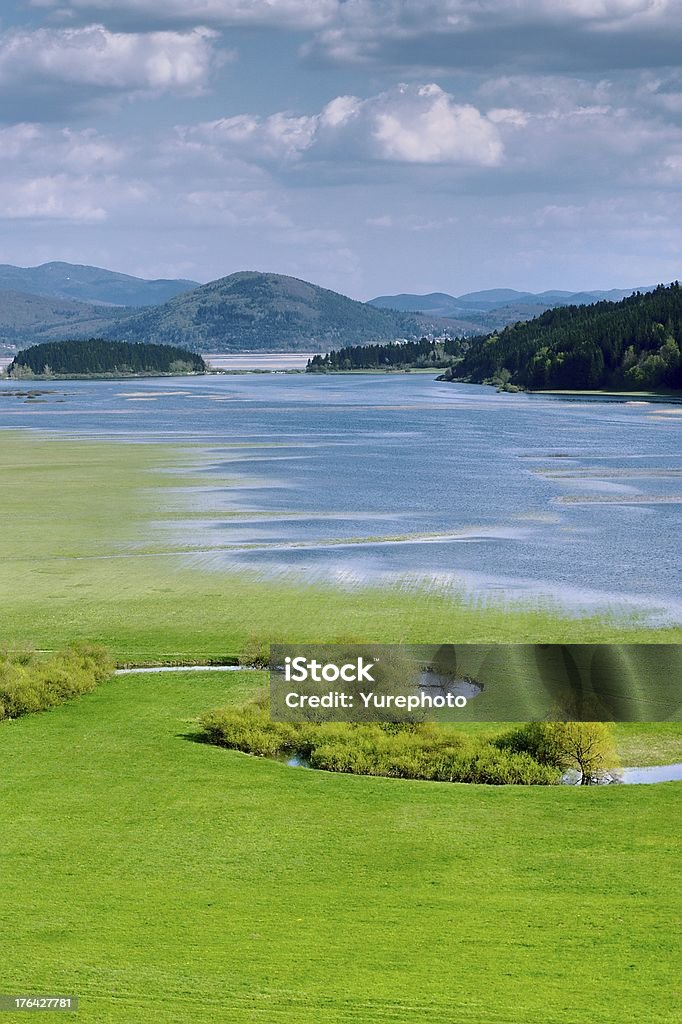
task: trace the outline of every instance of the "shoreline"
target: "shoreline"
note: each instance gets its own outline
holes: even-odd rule
[[[61,382],[75,380],[97,381],[102,380],[130,380],[139,379],[170,378],[183,379],[191,377],[202,377],[212,375],[210,370],[202,372],[174,373],[161,371],[145,373],[128,373],[74,374],[59,374],[24,376],[15,377],[8,375],[0,376],[0,380],[6,381],[17,386],[27,386],[35,382],[43,384],[54,382]]]
[[[461,380],[446,380],[442,375],[435,378],[435,381],[440,383],[465,385],[491,389],[500,394],[519,394],[558,397],[608,398],[647,402],[658,401],[669,401],[673,403],[682,403],[682,391],[634,391],[570,389],[562,390],[557,389],[535,390],[519,388],[516,392],[508,392],[494,384]],[[373,376],[397,376],[411,374],[427,375],[444,371],[447,367],[419,368],[371,368],[344,370],[305,371],[306,375],[311,377],[368,375]]]

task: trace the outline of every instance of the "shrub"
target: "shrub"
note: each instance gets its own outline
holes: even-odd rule
[[[546,785],[558,783],[561,773],[552,766],[540,763],[526,752],[516,753],[504,750],[489,744],[473,760],[470,767],[470,776],[467,781],[497,785],[506,784],[529,785]]]
[[[47,658],[41,659],[38,655],[25,652],[0,655],[0,719],[19,717],[26,714],[49,709],[80,694],[91,691],[97,684],[110,675],[114,666],[106,651],[91,645],[82,644],[72,646]]]
[[[241,709],[225,709],[212,712],[204,716],[201,720],[204,738],[209,742],[259,756],[273,756],[295,751],[295,727],[286,723],[277,723],[270,720],[267,712],[256,703]]]
[[[447,782],[536,785],[554,784],[559,780],[560,772],[556,765],[540,761],[523,747],[530,741],[521,736],[502,744],[483,734],[471,735],[430,723],[282,723],[270,721],[266,700],[241,707],[214,711],[201,718],[203,738],[208,742],[261,756],[296,755],[309,761],[311,767],[334,772]]]
[[[250,637],[248,641],[245,643],[238,660],[240,665],[248,667],[253,667],[261,669],[265,669],[269,668],[270,662],[270,652],[269,645],[255,637]]]
[[[617,770],[619,764],[614,741],[612,724],[603,722],[532,722],[496,738],[493,742],[498,749],[518,756],[524,754],[543,766],[562,772],[572,770],[577,772],[580,784],[587,785],[600,782]]]

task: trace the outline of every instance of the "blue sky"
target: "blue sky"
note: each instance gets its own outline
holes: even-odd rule
[[[682,268],[682,71],[682,4],[675,0],[168,0],[37,0],[4,4],[0,30],[0,262],[31,265],[53,259],[95,264],[143,276],[183,276],[205,281],[245,268],[289,273],[360,298],[401,291],[462,291],[499,286],[533,290],[626,287],[679,279]]]

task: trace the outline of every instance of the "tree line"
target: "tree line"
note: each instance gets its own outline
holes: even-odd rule
[[[410,341],[399,341],[377,344],[348,346],[322,355],[316,355],[307,361],[307,372],[334,372],[364,369],[391,369],[424,368],[443,369],[451,366],[460,359],[468,347],[470,341],[464,338],[431,340],[423,336],[420,340]]]
[[[86,376],[95,375],[205,372],[207,368],[201,356],[186,349],[164,345],[110,341],[99,338],[43,343],[29,347],[18,353],[8,368],[8,375],[18,378],[34,376],[43,377],[66,375]]]
[[[570,306],[550,309],[530,322],[512,324],[499,332],[473,339],[462,361],[446,375],[446,379],[514,385],[532,390],[553,389],[586,389],[619,388],[637,390],[660,389],[682,389],[682,286],[675,282],[646,293],[636,293],[616,303],[602,301],[590,306]]]

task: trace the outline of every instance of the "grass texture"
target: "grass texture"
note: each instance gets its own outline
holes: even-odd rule
[[[679,1019],[680,784],[601,788],[486,787],[401,781],[308,771],[195,742],[196,717],[210,707],[239,700],[263,678],[219,673],[117,678],[67,705],[0,725],[0,832],[2,836],[0,929],[6,937],[0,968],[0,991],[78,994],[81,1024],[228,1022],[232,1024],[410,1024],[424,1020],[453,1024],[623,1024],[672,1024]],[[24,1017],[7,1012],[8,1024]]]

